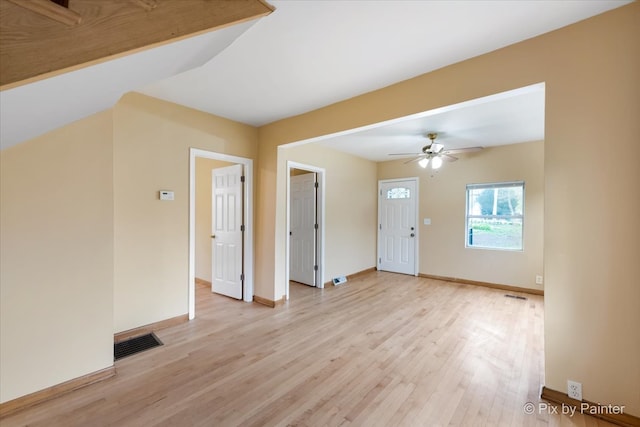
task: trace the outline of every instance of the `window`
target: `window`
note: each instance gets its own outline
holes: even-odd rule
[[[410,198],[410,190],[409,188],[401,187],[394,187],[396,188],[392,188],[387,191],[387,199],[405,199]]]
[[[467,194],[466,217],[466,247],[473,248],[481,248],[523,251],[524,189],[524,181],[514,182],[479,184],[469,184],[466,188]]]

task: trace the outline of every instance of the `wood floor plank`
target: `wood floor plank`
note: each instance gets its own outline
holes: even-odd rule
[[[526,300],[504,298],[504,291],[382,272],[369,272],[335,288],[318,289],[292,283],[289,302],[275,308],[240,302],[212,294],[206,286],[196,286],[196,320],[156,332],[165,345],[116,362],[117,376],[2,419],[2,426],[314,426],[430,426],[434,425],[609,426],[606,422],[577,414],[573,418],[546,413],[524,414],[523,407],[528,401],[538,405],[540,385],[544,382],[543,333],[543,297],[528,295]]]

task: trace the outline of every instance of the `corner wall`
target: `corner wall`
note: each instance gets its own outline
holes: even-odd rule
[[[113,206],[112,111],[105,111],[0,152],[0,243],[0,401],[5,402],[108,367],[113,365],[113,314]]]
[[[257,148],[257,130],[253,127],[136,93],[131,93],[124,96],[114,108],[114,246],[114,333],[120,332],[188,313],[188,294],[189,148],[196,148],[255,159]],[[175,194],[175,201],[159,201],[158,190],[172,190]]]

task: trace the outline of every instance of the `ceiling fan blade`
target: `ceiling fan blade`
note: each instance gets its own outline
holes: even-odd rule
[[[406,164],[418,161],[427,156],[419,156],[404,162],[404,164]]]
[[[458,158],[454,156],[450,155],[446,153],[445,154],[441,154],[442,159],[449,162],[453,162],[458,160]]]
[[[485,147],[468,147],[470,148],[465,148],[446,150],[442,153],[444,154],[455,154],[472,152],[476,152],[481,150]]]
[[[387,155],[392,156],[396,156],[401,155],[405,156],[412,155],[420,155],[423,153],[418,153],[412,152],[414,153],[391,153]]]

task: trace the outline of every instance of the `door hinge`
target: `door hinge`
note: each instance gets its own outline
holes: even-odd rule
[[[382,230],[382,226],[383,225],[379,224],[379,229]]]
[[[245,177],[246,176],[242,175],[240,180],[241,180],[242,183],[246,182],[245,181]]]
[[[380,193],[379,193],[381,197],[382,195],[382,189],[380,189]]]
[[[244,274],[241,274],[240,277],[241,282],[245,281],[244,280]]]
[[[314,227],[317,231],[319,227],[319,225],[317,223],[315,225],[314,223]]]
[[[380,264],[381,263],[381,259],[380,257],[378,263]]]
[[[240,231],[243,232],[245,231],[245,226],[243,225],[240,226]]]
[[[320,183],[316,182],[315,181],[314,186],[316,189],[319,188],[319,184]]]
[[[318,265],[314,265],[314,271],[318,271]]]

